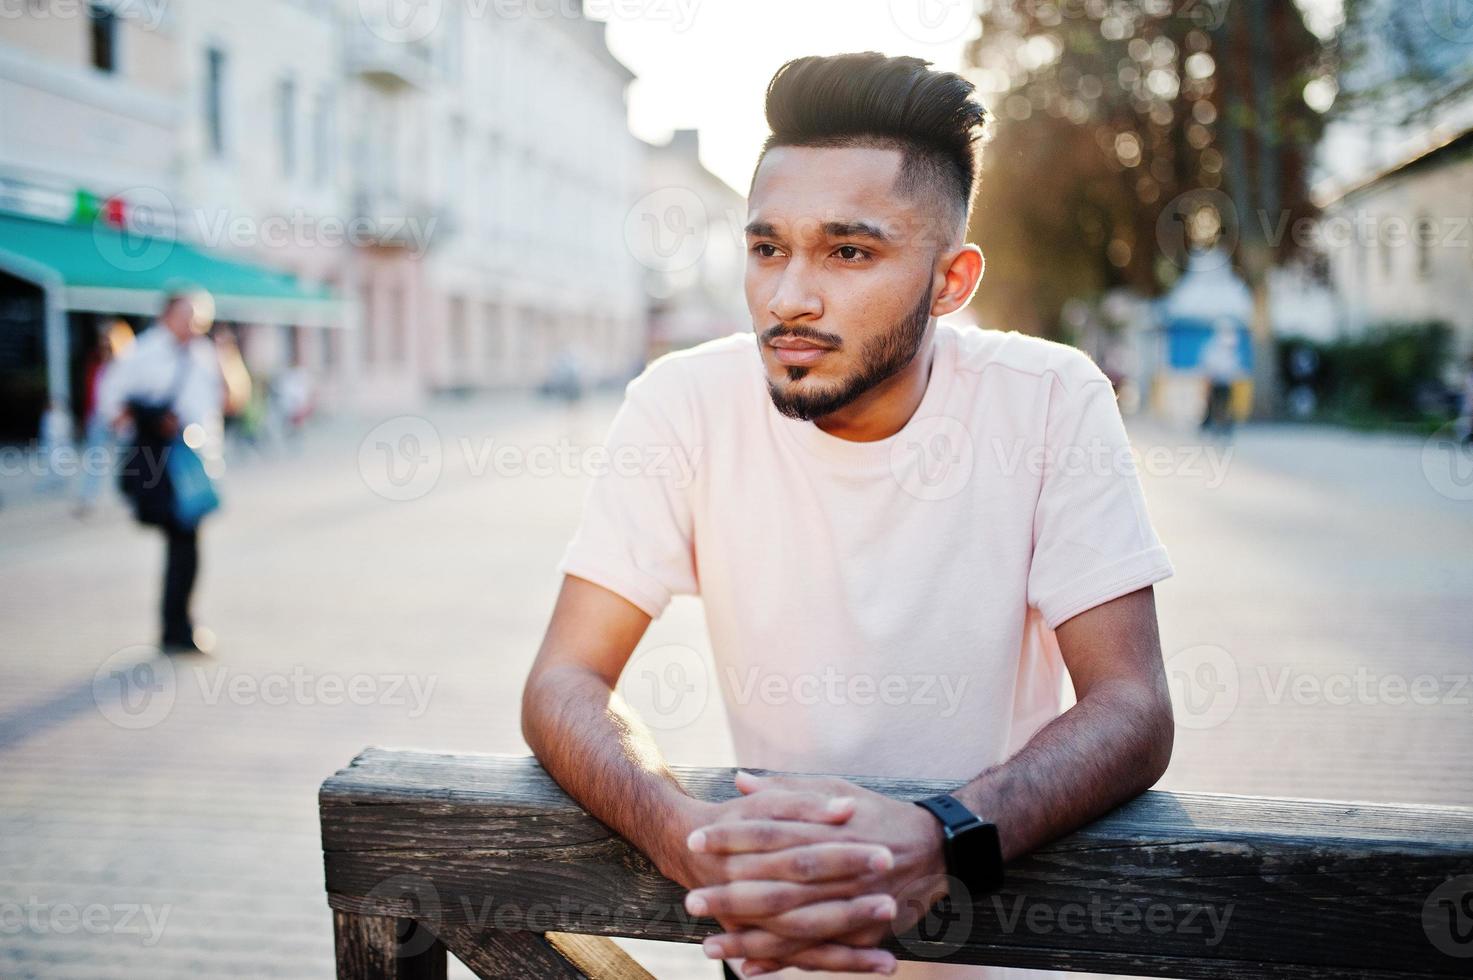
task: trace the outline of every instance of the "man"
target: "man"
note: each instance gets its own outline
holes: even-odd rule
[[[565,579],[523,697],[523,734],[549,773],[590,811],[646,853],[664,874],[688,888],[687,910],[723,925],[705,951],[750,975],[789,966],[857,974],[897,970],[880,941],[915,924],[929,907],[984,868],[950,864],[939,815],[868,791],[844,779],[737,776],[738,798],[717,805],[691,799],[666,769],[645,727],[613,690],[644,630],[676,594],[701,594],[739,764],[776,770],[952,779],[955,806],[996,826],[994,861],[1012,860],[1148,788],[1166,768],[1173,728],[1150,586],[1173,572],[1149,522],[1110,382],[1079,350],[1025,336],[936,323],[968,303],[983,273],[982,253],[965,239],[984,112],[967,81],[917,60],[868,53],[796,60],[777,71],[767,93],[768,138],[750,186],[746,294],[754,329],[659,358],[629,385],[608,437],[612,467],[592,485],[582,524],[559,565]],[[1005,975],[985,968],[903,962],[897,976],[974,978]],[[700,461],[689,481],[670,466],[631,464],[678,455]],[[1078,703],[1063,711],[1067,680]]]
[[[207,293],[178,293],[167,296],[159,321],[142,333],[128,351],[114,362],[99,390],[99,411],[120,430],[141,427],[130,406],[155,406],[161,411],[149,413],[148,427],[158,431],[136,433],[137,445],[155,447],[132,462],[144,480],[160,480],[163,462],[161,450],[179,434],[206,462],[207,470],[220,458],[223,430],[224,387],[214,345],[207,336],[213,321],[213,301]],[[214,641],[213,632],[193,625],[189,606],[198,570],[198,527],[185,527],[166,515],[147,521],[158,524],[165,536],[167,552],[163,587],[161,646],[168,653],[208,652]]]

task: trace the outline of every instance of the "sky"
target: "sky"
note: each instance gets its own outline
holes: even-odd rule
[[[920,56],[947,70],[959,68],[965,37],[977,29],[956,0],[608,0],[584,0],[590,15],[608,19],[607,41],[612,53],[639,76],[629,89],[630,128],[637,136],[651,143],[665,143],[675,128],[699,129],[703,164],[740,193],[745,193],[759,149],[768,132],[762,110],[766,84],[783,62],[804,55],[867,50]]]
[[[588,16],[608,21],[607,39],[611,52],[639,76],[629,89],[629,125],[638,137],[655,144],[665,143],[676,128],[699,129],[703,164],[740,193],[745,194],[759,147],[768,132],[762,112],[766,84],[779,65],[796,56],[866,50],[920,56],[944,69],[958,70],[965,41],[977,31],[969,0],[583,0]],[[1337,20],[1342,0],[1298,0],[1314,29],[1328,32]]]

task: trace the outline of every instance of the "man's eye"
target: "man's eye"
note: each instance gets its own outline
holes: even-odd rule
[[[862,260],[868,257],[864,250],[856,246],[846,245],[836,249],[836,253],[842,259],[846,261],[855,261]]]
[[[772,258],[776,253],[776,247],[770,243],[760,243],[752,247],[753,252],[763,258]]]

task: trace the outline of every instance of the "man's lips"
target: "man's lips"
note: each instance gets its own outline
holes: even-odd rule
[[[803,338],[789,337],[779,337],[769,342],[777,360],[784,365],[804,365],[814,363],[833,349]]]

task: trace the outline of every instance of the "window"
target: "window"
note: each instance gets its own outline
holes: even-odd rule
[[[226,65],[225,51],[211,46],[206,53],[205,108],[206,135],[210,154],[218,159],[225,154],[224,90]]]
[[[279,82],[277,96],[277,119],[279,162],[282,175],[289,178],[295,175],[297,154],[296,139],[296,84],[290,77]]]
[[[408,312],[404,288],[397,286],[390,291],[390,360],[396,366],[404,366],[408,352],[408,326],[407,322]]]
[[[377,359],[374,293],[372,287],[365,285],[360,288],[361,332],[361,351],[363,363],[367,365],[373,365]]]
[[[489,302],[484,305],[484,350],[487,363],[493,377],[500,371],[504,353],[502,349],[502,335],[498,304]]]
[[[452,297],[449,304],[449,348],[457,370],[463,368],[469,352],[466,318],[466,301],[460,297]]]
[[[91,60],[93,67],[101,71],[111,73],[117,70],[117,16],[111,8],[100,3],[90,3],[87,9],[90,26]]]
[[[335,119],[333,95],[330,91],[323,91],[318,95],[313,126],[313,170],[312,177],[315,184],[322,186],[330,182],[334,174]]]
[[[1432,273],[1431,266],[1431,253],[1436,233],[1434,224],[1430,217],[1423,215],[1418,218],[1415,227],[1415,245],[1417,253],[1417,274],[1420,279],[1429,279]]]

